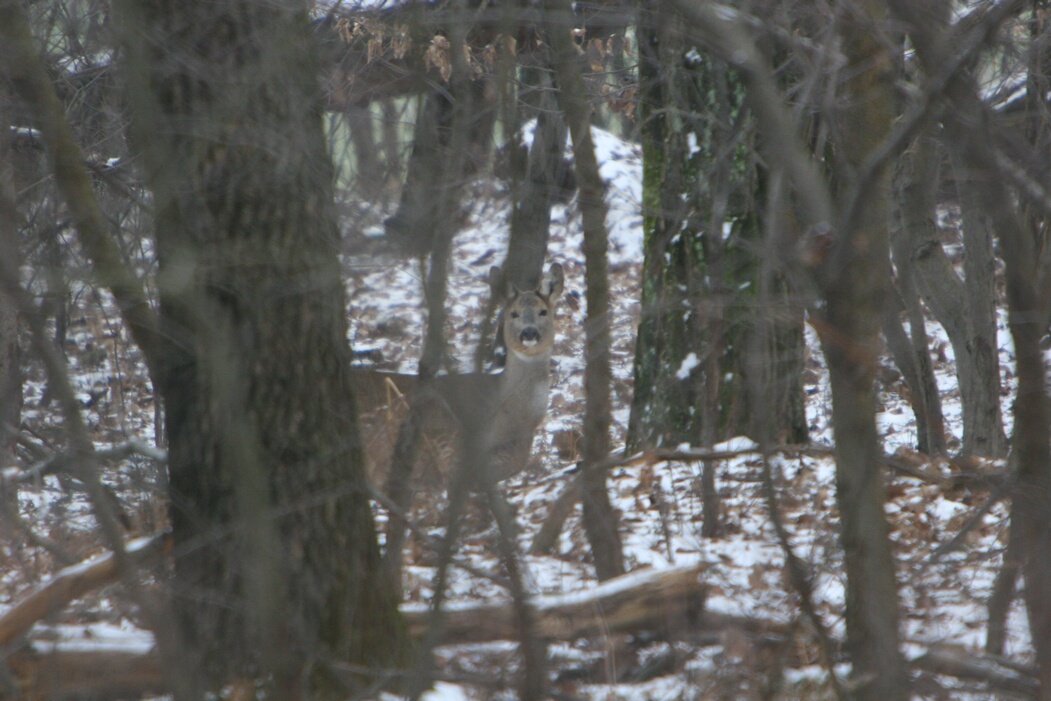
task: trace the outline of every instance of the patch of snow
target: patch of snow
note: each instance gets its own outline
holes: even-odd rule
[[[676,378],[680,380],[686,380],[694,369],[700,365],[700,361],[695,353],[691,351],[682,361],[680,366],[675,374]]]

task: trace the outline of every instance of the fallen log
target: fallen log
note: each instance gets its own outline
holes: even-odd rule
[[[647,570],[626,575],[579,593],[534,598],[538,634],[550,640],[568,640],[648,631],[658,638],[683,639],[698,645],[720,645],[741,631],[751,635],[787,635],[791,626],[779,621],[753,616],[739,616],[704,610],[706,588],[702,580],[705,564],[669,570]],[[0,697],[17,690],[26,699],[89,697],[99,701],[165,692],[160,663],[155,654],[132,650],[65,648],[62,643],[38,643],[37,647],[26,646],[6,657],[6,664],[18,689],[4,689],[0,678]],[[1037,684],[1034,672],[1009,660],[934,644],[909,663],[914,669],[984,683],[992,690],[1024,698],[1034,698]],[[444,612],[442,644],[477,643],[516,638],[516,630],[510,600],[493,603],[449,606]],[[30,596],[40,598],[46,590],[64,595],[117,580],[119,573],[102,558],[80,566],[81,573],[64,571],[62,587],[49,583]],[[428,623],[429,610],[420,606],[401,607],[411,635],[420,636]],[[134,552],[145,557],[162,538],[158,536]]]
[[[644,630],[653,631],[662,636],[677,637],[702,625],[704,621],[705,588],[699,581],[705,567],[701,566],[667,570],[647,570],[622,576],[580,593],[535,598],[531,603],[535,607],[537,634],[549,640],[568,640]],[[505,600],[493,603],[447,606],[442,610],[442,644],[459,644],[517,638],[511,601]],[[429,622],[429,609],[421,606],[403,606],[402,612],[411,636],[422,636]]]
[[[993,655],[974,654],[966,650],[946,645],[937,644],[930,647],[922,655],[911,661],[912,665],[923,670],[956,678],[983,682],[988,684],[992,690],[1018,695],[1027,698],[1036,698],[1039,688],[1035,668],[1018,665],[1012,661]]]
[[[130,651],[98,650],[56,650],[44,653],[30,648],[22,648],[5,659],[14,689],[0,688],[0,697],[29,701],[63,699],[91,699],[95,700],[139,698],[144,695],[168,693],[157,654]]]
[[[108,584],[115,583],[122,574],[116,558],[111,552],[98,557],[63,569],[52,579],[26,596],[0,617],[0,649],[4,649],[29,631],[35,623],[65,608],[72,601]],[[161,554],[166,540],[166,533],[160,533],[130,541],[126,547],[126,554],[132,562],[143,562]]]

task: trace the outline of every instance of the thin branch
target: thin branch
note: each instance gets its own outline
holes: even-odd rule
[[[840,220],[846,226],[851,222],[861,201],[870,191],[875,177],[888,161],[897,157],[906,143],[913,138],[924,125],[943,97],[952,79],[973,62],[978,52],[987,45],[991,37],[1001,24],[1023,4],[1020,0],[1012,0],[995,4],[993,8],[978,19],[962,42],[962,48],[940,65],[939,70],[928,79],[923,92],[908,111],[896,123],[891,132],[880,146],[867,155],[859,170]]]
[[[0,0],[0,60],[17,92],[29,106],[44,140],[56,181],[72,215],[80,241],[91,258],[96,279],[113,294],[134,339],[142,352],[152,380],[160,376],[162,343],[157,317],[149,303],[141,282],[124,264],[119,250],[109,233],[105,218],[95,197],[91,181],[85,170],[83,156],[64,113],[63,107],[40,59],[22,3],[15,0]]]
[[[830,226],[833,222],[833,204],[824,179],[795,127],[795,122],[773,77],[773,72],[768,62],[756,46],[745,15],[727,6],[698,0],[671,0],[673,5],[681,11],[690,24],[686,29],[692,36],[726,61],[739,72],[748,90],[751,103],[760,124],[771,159],[784,169],[798,196],[807,225],[811,227]]]
[[[800,608],[812,627],[817,640],[821,661],[828,675],[836,698],[841,700],[849,698],[835,670],[835,645],[827,627],[818,612],[814,600],[813,584],[803,560],[796,555],[782,519],[773,477],[773,471],[769,453],[764,450],[762,458],[762,491],[770,520],[775,532],[776,538],[785,558],[785,568],[792,586],[799,598]]]
[[[51,452],[40,446],[20,440],[21,445],[33,450],[37,462],[25,469],[7,468],[0,470],[0,491],[15,485],[34,482],[45,476],[65,472],[75,476],[79,473],[76,464],[77,457],[75,453],[67,451]],[[95,451],[95,458],[102,462],[115,462],[137,455],[162,463],[166,462],[168,454],[165,450],[153,447],[140,440],[133,439],[106,449]]]

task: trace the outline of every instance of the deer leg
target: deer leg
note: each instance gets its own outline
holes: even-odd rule
[[[489,507],[498,525],[500,549],[508,575],[520,640],[522,660],[522,676],[519,694],[521,701],[536,701],[544,698],[547,685],[546,648],[544,641],[536,634],[535,615],[529,601],[529,596],[524,584],[522,566],[517,547],[517,526],[510,506],[496,484],[488,486],[487,494]]]

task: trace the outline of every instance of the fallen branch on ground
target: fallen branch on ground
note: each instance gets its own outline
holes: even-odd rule
[[[651,631],[659,637],[688,640],[700,645],[721,644],[727,634],[740,630],[752,635],[788,635],[790,625],[754,616],[737,616],[704,610],[705,586],[701,580],[705,565],[669,570],[649,570],[625,575],[578,594],[534,598],[537,630],[544,638],[562,640]],[[61,697],[64,692],[91,690],[91,696],[99,701],[165,691],[159,662],[154,653],[107,650],[63,650],[61,644],[44,653],[25,645],[5,659],[24,699]],[[120,577],[112,557],[104,556],[64,570],[0,618],[0,634],[7,644],[24,634],[33,623],[94,589],[116,582]],[[1036,680],[1032,670],[1002,658],[941,646],[933,646],[910,663],[915,669],[989,684],[990,690],[1033,698]],[[450,644],[514,639],[515,627],[509,601],[447,608],[442,643]],[[137,562],[154,557],[162,551],[164,537],[160,534],[133,542],[127,551]],[[426,626],[426,610],[419,607],[402,608],[410,632],[417,636]]]
[[[950,464],[959,471],[945,476],[930,465],[940,459],[916,453],[900,452],[884,455],[881,460],[884,466],[902,475],[947,489],[998,489],[1009,476],[1008,471],[990,468],[983,471],[980,467],[989,465],[970,460],[950,460]],[[616,468],[658,464],[664,462],[694,462],[730,459],[751,454],[759,456],[761,451],[757,444],[737,449],[719,450],[702,448],[645,450],[628,456],[623,453],[613,454],[599,464],[598,468],[609,470]],[[530,548],[530,554],[549,554],[557,542],[565,522],[572,513],[579,498],[579,476],[575,468],[559,472],[559,479],[568,481],[565,488],[551,504],[547,515]],[[834,449],[825,447],[782,445],[773,449],[771,454],[792,457],[834,457]]]
[[[105,650],[57,650],[49,652],[39,652],[31,648],[22,648],[5,659],[9,673],[17,688],[12,690],[0,685],[0,697],[22,699],[26,701],[81,698],[96,700],[139,698],[145,695],[161,695],[169,692],[164,682],[160,663],[155,653]]]
[[[656,631],[666,635],[677,636],[704,624],[705,587],[699,582],[704,566],[686,568],[637,572],[610,580],[585,592],[553,597],[536,597],[532,602],[536,612],[536,630],[539,635],[549,640],[568,640],[644,630]],[[442,643],[457,644],[515,638],[516,630],[510,601],[477,605],[448,607],[444,610]],[[411,635],[416,636],[426,630],[428,609],[421,607],[405,607],[402,612]]]
[[[0,649],[5,648],[29,631],[35,623],[65,608],[72,601],[108,584],[116,582],[122,573],[112,552],[63,569],[53,579],[30,593],[0,617]],[[166,533],[159,533],[131,541],[126,548],[126,555],[134,562],[141,562],[151,559],[163,551],[166,541]]]

